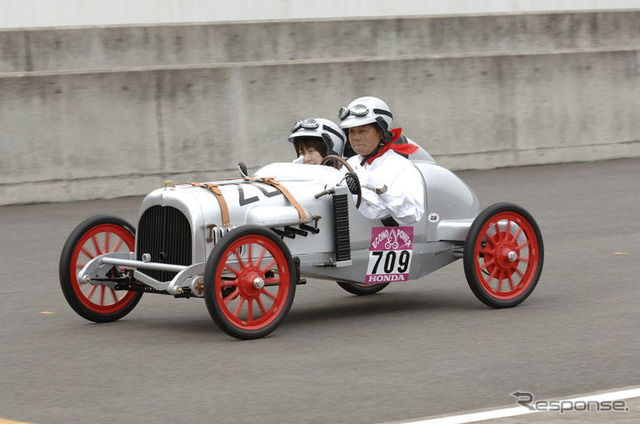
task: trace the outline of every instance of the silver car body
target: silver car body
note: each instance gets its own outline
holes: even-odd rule
[[[138,232],[135,253],[107,253],[92,260],[78,273],[80,283],[109,284],[94,279],[102,279],[113,265],[132,268],[136,279],[149,287],[175,295],[189,291],[195,296],[202,296],[202,280],[206,262],[217,242],[231,229],[246,225],[257,225],[272,228],[287,235],[282,237],[293,257],[299,260],[300,275],[315,278],[363,283],[371,260],[370,248],[374,232],[385,230],[380,221],[364,218],[355,207],[354,197],[348,191],[341,171],[325,166],[285,163],[272,163],[261,168],[249,179],[240,178],[213,182],[218,186],[228,206],[230,226],[222,225],[221,207],[213,193],[202,187],[185,184],[169,185],[151,192],[142,201],[138,216]],[[423,177],[418,183],[425,187],[425,214],[422,220],[410,226],[413,230],[412,251],[408,279],[417,279],[460,258],[467,231],[479,212],[479,203],[475,195],[463,181],[450,171],[437,165],[428,153],[421,149],[410,160]],[[188,225],[190,244],[190,264],[176,264],[153,253],[140,251],[141,219],[151,209],[160,211],[165,208],[181,212]],[[337,196],[347,197],[345,213],[348,217],[348,238],[350,257],[346,259],[337,257],[333,198]],[[277,188],[258,181],[266,177],[273,178],[286,188],[304,209],[306,217],[304,224],[314,230],[295,234],[290,231],[300,230],[300,214]],[[333,187],[335,193],[316,198],[316,194]],[[171,278],[165,282],[157,273],[167,271]],[[156,275],[148,270],[157,270]]]

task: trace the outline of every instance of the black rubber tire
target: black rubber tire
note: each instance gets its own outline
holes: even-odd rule
[[[247,225],[235,229],[226,234],[214,248],[206,263],[204,279],[204,295],[206,304],[211,317],[221,330],[233,337],[243,340],[255,339],[263,337],[274,331],[285,319],[292,305],[298,279],[293,259],[287,246],[272,230],[261,226]],[[221,272],[224,268],[219,268],[219,264],[229,248],[237,242],[241,243],[248,242],[242,246],[256,245],[257,238],[267,242],[261,246],[266,250],[265,246],[270,244],[270,253],[281,254],[278,274],[287,273],[289,277],[281,280],[277,295],[278,299],[260,319],[254,321],[258,322],[264,318],[265,322],[256,324],[257,329],[249,325],[250,317],[245,320],[233,314],[225,305],[221,304],[226,297],[232,295],[227,287],[222,288],[223,281]],[[252,299],[247,303],[252,304],[255,298],[244,293],[234,296],[246,299]],[[244,272],[257,272],[248,269],[255,264],[246,264],[239,271]],[[278,297],[280,290],[286,290],[282,297]],[[237,282],[236,290],[240,291],[241,282]],[[267,274],[261,273],[263,279],[268,280]],[[247,327],[243,329],[243,321]],[[236,277],[236,281],[243,280]],[[249,287],[248,291],[254,290]],[[260,295],[256,296],[261,299]]]
[[[521,303],[533,292],[541,275],[544,259],[544,248],[540,230],[535,220],[524,208],[512,203],[498,203],[488,207],[479,214],[472,224],[466,238],[463,262],[467,281],[474,295],[485,304],[494,308],[506,308],[513,307]],[[524,270],[524,278],[505,295],[501,295],[502,279],[500,279],[497,291],[492,289],[483,276],[478,275],[479,270],[488,275],[487,264],[498,269],[493,263],[500,263],[496,254],[484,265],[480,265],[480,260],[485,261],[485,256],[475,251],[478,238],[485,240],[486,232],[492,227],[483,228],[492,220],[496,220],[498,215],[510,223],[515,222],[525,235],[528,244],[532,246],[527,248],[530,256],[521,262],[529,264]],[[505,267],[518,266],[521,261],[519,248],[513,247],[514,251],[518,250],[517,264],[510,264],[507,260],[500,258]],[[508,237],[506,231],[501,233],[512,240],[511,246],[517,246],[517,241],[515,235],[511,233]],[[508,269],[497,271],[505,273],[501,275],[513,275],[513,270]],[[502,251],[510,250],[508,245]],[[530,270],[529,266],[536,266]],[[484,266],[486,271],[481,271]],[[498,251],[496,246],[494,253]],[[483,248],[487,247],[486,242]]]
[[[369,285],[360,284],[348,282],[341,281],[337,281],[337,283],[341,288],[350,293],[356,295],[360,296],[367,295],[371,295],[376,293],[382,290],[387,287],[389,283],[384,283]]]
[[[105,313],[99,310],[103,307],[97,304],[93,308],[90,304],[91,300],[85,297],[84,301],[78,297],[80,292],[76,276],[72,274],[71,268],[76,269],[77,259],[75,264],[71,264],[76,248],[85,246],[88,240],[82,246],[78,246],[85,235],[105,226],[111,226],[120,228],[124,235],[130,235],[135,249],[135,227],[119,217],[106,215],[99,215],[87,219],[77,226],[68,237],[62,249],[59,265],[59,277],[62,290],[67,302],[76,313],[86,319],[98,323],[112,322],[122,318],[132,311],[142,296],[144,292],[127,292],[120,302],[116,301],[116,305]]]

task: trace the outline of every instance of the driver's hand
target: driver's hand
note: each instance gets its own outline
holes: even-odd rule
[[[384,186],[384,183],[377,181],[370,171],[364,168],[360,165],[356,164],[353,168],[358,177],[361,187],[366,188],[373,191]]]

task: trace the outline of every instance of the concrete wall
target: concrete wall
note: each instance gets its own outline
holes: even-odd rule
[[[336,117],[337,109],[359,95],[372,94],[387,100],[404,132],[425,147],[442,165],[456,169],[479,168],[640,156],[640,12],[595,13],[374,20],[309,22],[301,27],[291,22],[228,25],[126,28],[122,31],[146,31],[150,40],[168,32],[183,38],[185,51],[199,52],[190,45],[203,39],[189,34],[220,31],[237,44],[194,59],[213,63],[162,64],[167,53],[133,54],[145,38],[121,35],[130,49],[113,46],[113,54],[132,59],[132,67],[109,68],[108,50],[88,49],[71,61],[77,69],[64,70],[54,53],[33,55],[36,43],[12,57],[31,57],[31,72],[20,69],[19,60],[3,60],[6,69],[15,62],[14,70],[0,74],[0,204],[46,201],[60,201],[144,194],[168,178],[178,181],[201,181],[236,175],[235,163],[243,159],[251,169],[272,161],[293,159],[293,149],[285,139],[294,121],[311,116]],[[69,35],[68,30],[25,31],[20,34],[44,40],[67,40],[60,45],[60,57],[74,56],[73,45],[81,45],[88,36],[95,42],[98,29],[84,29]],[[331,35],[359,41],[331,56]],[[1,44],[15,46],[20,33],[4,32]],[[248,42],[258,38],[265,47],[256,52]],[[97,40],[111,39],[115,33],[101,33]],[[308,50],[294,47],[307,44]]]
[[[488,13],[619,9],[640,8],[640,0],[422,0],[377,0],[355,1],[333,0],[243,0],[239,1],[217,0],[0,0],[0,28],[22,28],[89,25],[140,24],[266,20],[370,17],[381,16]]]
[[[640,10],[621,12],[521,14],[517,15],[393,18],[354,20],[286,21],[255,23],[185,24],[180,25],[69,28],[60,29],[0,31],[0,72],[16,72],[101,69],[238,62],[282,61],[315,59],[320,60],[390,57],[436,54],[472,54],[494,52],[514,53],[551,52],[570,49],[580,50],[634,48],[640,45]]]

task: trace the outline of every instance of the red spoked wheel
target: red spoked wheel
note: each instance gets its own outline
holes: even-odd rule
[[[241,339],[253,339],[263,337],[275,330],[285,318],[291,307],[295,293],[297,277],[292,257],[286,245],[274,232],[267,228],[256,226],[244,226],[231,231],[217,244],[207,260],[205,271],[204,297],[210,314],[218,326],[229,335]]]
[[[489,207],[479,214],[472,224],[466,239],[464,254],[464,267],[468,284],[478,299],[489,306],[496,308],[513,307],[525,300],[534,290],[542,271],[544,252],[542,238],[538,225],[530,214],[518,205],[507,203],[498,203]]]
[[[59,267],[59,272],[61,287],[66,299],[69,304],[80,316],[95,322],[110,322],[120,319],[129,313],[139,301],[143,293],[123,290],[116,290],[105,285],[80,284],[77,278],[77,274],[89,261],[102,254],[112,252],[133,252],[135,248],[135,230],[129,223],[117,217],[103,215],[90,218],[81,223],[69,236],[62,250]]]

